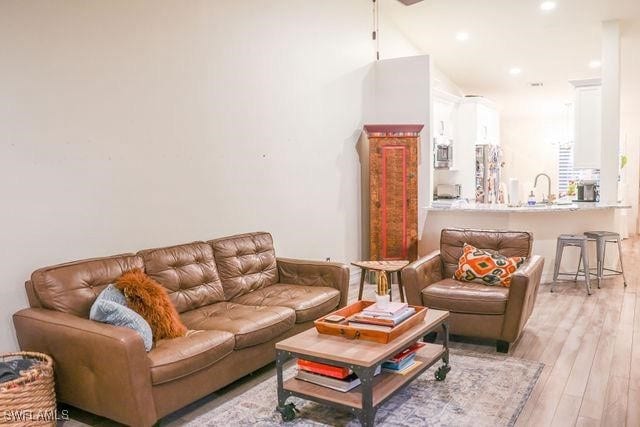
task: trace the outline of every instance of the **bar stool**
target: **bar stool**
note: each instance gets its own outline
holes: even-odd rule
[[[623,275],[624,287],[627,287],[626,277],[625,277],[622,258],[621,238],[618,233],[605,231],[588,231],[583,234],[591,241],[595,241],[596,245],[596,249],[597,263],[596,272],[598,280],[598,288],[600,288],[602,278],[609,276]],[[618,248],[619,261],[620,265],[620,271],[611,269],[604,267],[607,243],[616,243]],[[610,272],[610,274],[604,274],[604,270]]]
[[[582,271],[585,278],[585,283],[588,295],[591,295],[590,278],[590,272],[587,248],[588,237],[584,235],[568,234],[562,234],[557,238],[557,243],[553,281],[551,287],[551,292],[553,292],[559,275],[568,275],[575,276],[573,281],[577,281],[578,274]],[[580,247],[580,256],[576,273],[559,273],[564,247]],[[584,268],[580,271],[580,262],[582,262]]]

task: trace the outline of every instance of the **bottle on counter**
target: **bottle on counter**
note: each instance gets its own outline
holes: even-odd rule
[[[532,189],[528,197],[527,204],[531,206],[535,205],[536,203],[536,199],[533,191]]]

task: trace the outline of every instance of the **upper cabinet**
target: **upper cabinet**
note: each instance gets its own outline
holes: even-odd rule
[[[466,142],[471,142],[475,145],[484,145],[482,144],[496,145],[500,145],[500,137],[499,114],[493,103],[482,97],[466,97],[461,103],[459,108],[458,123],[462,137]]]
[[[441,92],[434,91],[433,98],[432,130],[435,144],[453,144],[455,138],[456,118],[458,98]]]
[[[574,107],[574,168],[580,168],[599,169],[601,165],[601,112],[602,96],[600,80],[598,79],[571,81],[575,88]]]

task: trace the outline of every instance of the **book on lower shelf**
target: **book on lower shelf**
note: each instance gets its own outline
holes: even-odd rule
[[[355,373],[353,373],[342,379],[337,378],[312,372],[299,368],[295,378],[301,380],[342,392],[348,392],[362,383]],[[375,375],[377,375],[382,371],[380,366],[375,370]]]
[[[297,364],[299,369],[306,371],[331,377],[339,379],[344,379],[353,373],[349,368],[338,366],[317,362],[307,360],[303,359],[298,359]]]
[[[427,344],[420,342],[416,342],[383,362],[382,367],[387,371],[398,373],[404,373],[412,370],[415,364],[420,363],[415,360],[418,351]]]

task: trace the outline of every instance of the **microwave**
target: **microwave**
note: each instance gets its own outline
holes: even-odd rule
[[[453,153],[452,154],[453,149],[452,145],[439,144],[435,144],[434,149],[434,168],[439,169],[447,169],[452,167]]]

